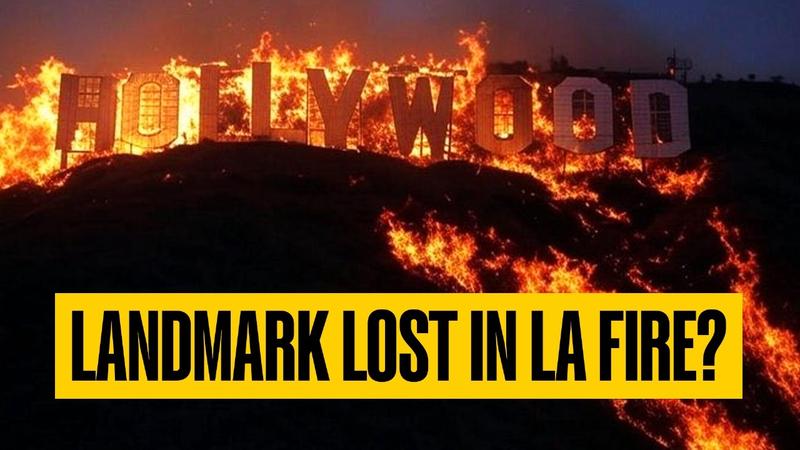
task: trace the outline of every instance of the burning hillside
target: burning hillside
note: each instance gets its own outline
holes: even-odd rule
[[[796,435],[798,363],[796,324],[770,316],[769,310],[782,304],[761,296],[759,259],[730,221],[737,204],[722,204],[713,195],[715,183],[694,195],[666,193],[641,172],[614,170],[557,174],[557,180],[538,179],[535,164],[511,166],[512,172],[468,162],[444,162],[425,167],[375,154],[308,148],[291,144],[208,144],[137,157],[124,155],[92,160],[50,181],[45,187],[22,183],[0,194],[3,272],[16,274],[4,283],[6,298],[16,298],[10,318],[31,308],[46,307],[53,291],[307,291],[318,292],[383,291],[554,292],[588,291],[745,292],[746,402],[700,402],[658,401],[573,404],[568,421],[554,426],[547,417],[552,405],[536,402],[537,418],[562,433],[589,417],[599,425],[570,444],[587,447],[596,440],[635,439],[636,433],[668,447],[709,448],[781,448]],[[548,442],[550,432],[530,428],[535,422],[513,432],[530,434],[529,442]],[[41,361],[19,360],[43,375],[34,385],[48,385],[48,370]],[[17,336],[46,332],[7,322],[2,327]],[[58,410],[47,408],[24,411],[25,420]],[[482,408],[476,411],[476,420],[489,420]],[[519,403],[499,407],[514,412]],[[699,161],[699,167],[710,170],[708,162]]]
[[[465,56],[456,60],[406,55],[393,62],[358,62],[356,44],[341,42],[327,53],[321,47],[305,50],[277,46],[271,33],[265,31],[243,68],[233,68],[222,62],[193,65],[180,56],[173,58],[157,73],[135,73],[125,70],[111,76],[71,76],[75,71],[54,57],[42,63],[37,71],[23,69],[10,87],[24,91],[27,103],[21,107],[5,106],[0,112],[0,188],[27,180],[42,183],[59,169],[110,153],[142,154],[206,140],[221,141],[262,140],[302,142],[312,145],[365,150],[409,158],[421,164],[444,159],[469,161],[532,174],[547,181],[560,198],[594,198],[585,185],[574,187],[557,182],[558,174],[592,171],[629,171],[643,169],[642,157],[660,161],[689,149],[685,88],[666,79],[656,83],[632,80],[610,87],[594,78],[561,78],[562,84],[543,84],[533,68],[514,74],[488,74],[486,57],[487,29],[484,23],[474,32],[461,31],[457,42]],[[694,168],[689,174],[660,163],[648,178],[664,193],[689,197],[697,191],[708,173],[707,167]],[[647,109],[634,99],[634,92],[651,99]],[[654,96],[663,96],[666,110],[655,109]],[[569,101],[573,112],[551,113]],[[646,124],[637,118],[645,116],[661,120]]]
[[[632,446],[766,449],[790,446],[798,437],[800,361],[794,264],[800,247],[791,234],[797,218],[783,216],[800,191],[782,156],[774,156],[755,172],[752,157],[735,144],[723,154],[714,133],[748,125],[722,115],[713,100],[692,105],[702,149],[669,161],[639,160],[635,145],[632,106],[616,108],[614,120],[604,124],[584,114],[573,117],[570,133],[583,144],[604,134],[619,137],[606,152],[577,155],[555,145],[555,120],[543,111],[555,106],[553,88],[535,83],[532,71],[519,77],[530,90],[532,146],[509,154],[490,153],[475,145],[475,89],[486,73],[484,28],[460,36],[465,55],[459,60],[406,56],[395,62],[357,63],[354,44],[341,43],[328,53],[319,48],[304,51],[276,46],[270,33],[264,34],[247,62],[272,64],[268,112],[271,142],[234,142],[256,134],[252,127],[255,66],[238,69],[215,63],[220,75],[217,129],[203,131],[200,94],[204,68],[177,57],[162,68],[178,81],[177,139],[151,149],[116,140],[112,152],[79,152],[96,144],[97,129],[82,123],[74,131],[68,159],[55,152],[60,75],[74,71],[55,58],[44,62],[36,71],[20,72],[14,85],[27,93],[27,105],[0,110],[0,246],[4,297],[12,299],[1,332],[36,348],[13,350],[12,361],[42,375],[36,380],[13,380],[19,388],[7,402],[20,405],[13,426],[41,446],[75,444],[93,432],[98,442],[116,439],[68,418],[54,443],[34,425],[67,409],[51,402],[50,361],[21,357],[50,351],[52,329],[31,329],[21,318],[33,308],[51,308],[52,292],[88,291],[325,292],[449,291],[472,292],[744,292],[746,381],[744,402],[645,401],[481,404],[469,413],[445,403],[429,409],[431,417],[466,414],[479,430],[460,446],[498,446],[493,428],[508,427],[513,444],[591,448],[610,441]],[[431,84],[429,104],[453,85],[452,113],[445,140],[434,144],[427,134],[412,135],[410,156],[396,146],[401,137],[392,118],[399,112],[387,89],[391,74],[404,81],[407,95],[421,78]],[[345,132],[348,151],[277,142],[301,128],[310,145],[326,143],[324,113],[309,84],[308,67],[322,67],[334,94],[342,94],[357,69],[371,71]],[[110,430],[134,416],[143,421],[142,445],[161,419],[178,421],[201,414],[183,404],[127,406],[121,416],[105,417],[103,403],[81,407],[104,418]],[[359,416],[379,430],[393,430],[408,417],[380,406],[350,411],[347,403],[330,407],[334,419],[319,417],[320,436],[340,437],[341,416]],[[283,413],[268,405],[234,405],[225,411],[258,428]],[[503,111],[515,102],[513,96],[495,98],[494,136],[513,138],[513,121]],[[615,86],[611,92],[615,106],[632,104],[630,86]],[[416,444],[452,444],[449,438],[423,432]],[[21,405],[31,389],[42,398],[41,405]],[[724,86],[698,89],[701,96],[711,96]],[[446,158],[433,158],[435,145],[446,147]],[[115,132],[127,126],[118,110]],[[204,132],[215,136],[217,143],[200,139]],[[495,414],[514,416],[509,426]],[[584,100],[583,107],[594,112],[594,101]],[[768,113],[754,104],[753,117]],[[664,144],[656,129],[653,145]],[[121,84],[113,86],[118,97],[123,97]],[[769,129],[749,133],[768,137]],[[59,172],[62,161],[72,168]]]
[[[324,124],[319,105],[308,86],[307,68],[323,68],[334,94],[340,94],[354,70],[366,69],[371,72],[358,105],[358,113],[348,125],[347,148],[361,147],[383,152],[393,151],[394,129],[392,121],[392,107],[387,86],[390,75],[400,75],[413,87],[418,78],[431,78],[434,98],[438,97],[439,77],[453,77],[454,82],[452,127],[448,146],[463,151],[471,138],[471,110],[475,85],[485,75],[486,27],[482,25],[476,32],[461,32],[458,44],[464,49],[465,57],[456,61],[438,58],[432,54],[421,56],[405,55],[393,62],[356,62],[357,44],[342,42],[327,51],[321,47],[304,50],[278,45],[270,32],[265,32],[252,50],[244,68],[232,68],[223,62],[192,64],[181,56],[174,57],[162,67],[163,72],[180,83],[178,98],[177,138],[152,147],[145,147],[120,139],[125,111],[117,101],[114,128],[117,138],[109,151],[140,154],[178,145],[198,143],[203,136],[200,129],[201,97],[201,82],[203,67],[219,68],[219,110],[215,130],[209,131],[219,140],[238,140],[257,131],[252,129],[253,73],[252,63],[270,63],[268,126],[293,140],[297,130],[304,130],[304,139],[313,144],[323,143]],[[5,106],[0,112],[0,146],[4,151],[0,158],[0,188],[25,180],[42,181],[60,167],[59,158],[54,155],[61,75],[76,72],[65,63],[52,57],[33,70],[23,69],[10,87],[24,92],[27,103],[20,108]],[[74,151],[65,162],[70,165],[99,155],[87,152],[95,146],[98,132],[96,125],[80,121],[71,134],[70,151]],[[417,157],[430,152],[426,139],[415,150]],[[123,99],[123,83],[115,82],[116,98]],[[122,80],[130,77],[130,71],[122,70],[113,79]]]

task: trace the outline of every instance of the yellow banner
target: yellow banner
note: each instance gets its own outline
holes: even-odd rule
[[[742,296],[738,294],[55,294],[55,398],[61,399],[426,399],[742,399]]]

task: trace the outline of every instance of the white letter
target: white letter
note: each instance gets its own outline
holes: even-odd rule
[[[203,65],[201,68],[200,90],[199,135],[200,142],[205,139],[210,140],[216,140],[218,136],[218,125],[220,71],[220,67],[216,65]]]
[[[444,149],[451,120],[453,105],[454,81],[453,77],[440,77],[441,87],[435,111],[433,105],[430,78],[422,77],[417,79],[413,99],[410,106],[408,102],[405,78],[396,77],[389,77],[389,85],[399,150],[401,154],[407,156],[412,153],[415,140],[421,127],[428,140],[431,150],[431,159],[436,160],[444,160]]]
[[[361,70],[354,70],[347,81],[339,99],[335,99],[331,91],[324,69],[307,69],[307,74],[313,94],[321,113],[325,129],[325,147],[346,148],[348,126],[353,116],[359,99],[369,76],[369,72]]]
[[[669,158],[678,156],[691,148],[691,143],[689,130],[688,97],[686,88],[672,80],[636,80],[631,82],[631,101],[634,144],[637,158]]]
[[[61,78],[56,143],[56,150],[62,150],[61,165],[62,169],[67,166],[69,152],[73,150],[72,145],[79,124],[93,124],[94,132],[94,148],[80,149],[76,150],[109,151],[113,149],[115,137],[116,109],[117,102],[116,91],[118,80],[112,77],[82,76],[63,74]]]
[[[123,87],[123,99],[121,135],[122,141],[142,149],[153,149],[166,147],[178,138],[179,120],[178,116],[179,106],[179,80],[165,73],[137,73],[131,75]]]
[[[496,154],[508,155],[520,152],[531,145],[533,139],[532,86],[520,76],[514,75],[490,75],[479,83],[476,90],[476,113],[475,124],[477,145]]]
[[[554,89],[554,144],[558,147],[579,154],[587,154],[598,153],[606,150],[614,145],[613,106],[611,87],[594,78],[568,77]],[[584,130],[587,134],[583,137],[576,134],[575,126],[577,122],[589,127],[594,126],[594,133],[589,130]]]

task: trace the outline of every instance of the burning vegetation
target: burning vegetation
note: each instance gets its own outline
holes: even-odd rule
[[[483,26],[473,33],[462,32],[458,42],[466,54],[455,61],[430,56],[405,56],[394,62],[358,63],[355,44],[340,42],[329,53],[320,48],[301,50],[277,46],[272,35],[265,32],[247,62],[271,62],[271,126],[279,130],[307,129],[310,144],[324,143],[322,113],[309,88],[306,68],[323,67],[334,96],[342,92],[352,71],[362,68],[371,72],[357,110],[348,127],[347,148],[368,154],[351,156],[374,157],[373,152],[398,157],[392,107],[387,87],[389,74],[402,74],[410,91],[419,77],[432,77],[434,101],[443,87],[435,76],[454,76],[453,115],[446,164],[430,161],[431,145],[422,133],[415,142],[410,168],[403,161],[391,160],[406,174],[424,172],[432,184],[437,173],[452,170],[457,181],[499,177],[509,188],[494,194],[520,215],[498,225],[492,209],[493,197],[479,207],[471,205],[469,195],[454,200],[449,190],[440,194],[444,201],[423,203],[424,192],[408,193],[380,206],[371,219],[396,264],[440,289],[467,292],[531,292],[664,291],[689,290],[697,286],[662,275],[663,266],[678,265],[678,254],[710,236],[718,239],[724,259],[689,269],[685,260],[677,270],[728,282],[731,291],[744,293],[745,356],[759,368],[755,376],[766,381],[770,393],[800,418],[800,355],[796,333],[773,324],[758,293],[759,271],[756,255],[743,246],[738,232],[718,209],[703,209],[708,224],[688,238],[685,233],[657,233],[640,225],[645,220],[631,202],[652,200],[677,208],[694,201],[711,179],[712,165],[709,160],[644,161],[635,157],[629,117],[620,117],[627,139],[607,152],[578,156],[553,145],[554,124],[544,112],[553,92],[527,73],[533,86],[532,125],[538,145],[507,157],[484,152],[474,146],[475,89],[487,72],[486,55],[487,30]],[[88,161],[87,165],[59,173],[60,157],[55,151],[60,75],[74,70],[52,57],[34,71],[22,70],[12,86],[25,92],[27,103],[21,107],[4,106],[0,114],[0,187],[8,188],[28,180],[54,192],[70,187],[72,173],[81,178],[105,163],[111,172],[126,159],[89,160],[106,156],[93,153],[74,154],[70,165]],[[729,412],[727,404],[716,402],[657,401],[617,401],[609,405],[617,417],[663,446],[697,449],[737,448],[766,449],[776,447],[768,432]],[[221,141],[238,141],[251,134],[252,68],[232,69],[218,62],[221,70],[218,133]],[[180,81],[177,140],[169,144],[177,153],[193,151],[183,146],[200,142],[200,91],[201,67],[176,56],[162,70]],[[208,180],[179,168],[154,172],[160,190],[229,180],[236,168],[222,167]],[[382,182],[375,176],[349,172],[334,188],[353,193]],[[574,118],[572,132],[578,140],[590,140],[598,134],[597,122],[587,114]],[[513,138],[513,123],[502,118],[512,99],[500,95],[494,132],[501,138]],[[96,130],[81,124],[74,135],[72,149],[91,148]],[[301,184],[308,177],[304,168],[293,168],[278,186]],[[155,153],[165,150],[140,148],[118,141],[113,148],[116,153]],[[556,237],[527,236],[528,225],[544,222]],[[630,202],[612,201],[609,186],[629,190]],[[665,243],[664,247],[645,253],[647,239]],[[122,128],[122,110],[118,105],[116,129]],[[630,93],[623,90],[616,101],[630,101]],[[760,398],[747,398],[746,402],[759,404]],[[140,164],[154,165],[152,156]],[[445,213],[448,208],[460,209],[458,213]]]
[[[496,230],[469,232],[437,220],[433,213],[427,213],[420,226],[402,222],[394,212],[385,211],[379,220],[386,232],[391,251],[405,269],[421,275],[445,288],[469,292],[484,292],[487,279],[506,277],[506,283],[495,280],[489,284],[518,292],[565,293],[603,291],[592,277],[597,265],[569,255],[547,246],[546,257],[529,260],[509,252],[513,244],[498,237]],[[725,252],[725,260],[711,269],[731,272],[730,291],[744,293],[744,329],[746,357],[755,360],[761,369],[760,376],[765,377],[794,413],[798,414],[798,387],[800,372],[800,354],[797,347],[797,336],[789,330],[778,328],[768,322],[766,307],[757,299],[758,269],[754,253],[737,248],[738,231],[723,223],[719,210],[713,210],[708,225],[718,235]],[[722,404],[711,402],[686,402],[670,400],[650,400],[646,401],[614,401],[613,405],[619,417],[667,448],[711,449],[726,448],[767,449],[776,448],[767,435],[738,424],[730,418]],[[627,270],[620,270],[631,284],[644,291],[658,292],[634,262]],[[625,257],[614,256],[614,265],[619,264]]]
[[[430,80],[434,104],[446,79],[453,79],[452,110],[445,145],[447,159],[476,160],[498,167],[529,172],[535,170],[540,178],[547,178],[554,187],[561,184],[559,174],[604,170],[634,170],[642,165],[633,154],[633,139],[599,155],[571,155],[553,144],[553,122],[544,111],[542,96],[552,101],[552,86],[544,86],[535,80],[536,74],[530,71],[521,75],[530,79],[534,89],[531,126],[534,130],[536,146],[513,156],[483,159],[475,147],[475,95],[478,84],[487,74],[486,52],[487,30],[483,24],[476,32],[460,32],[458,44],[464,51],[462,59],[448,60],[429,54],[422,57],[406,55],[393,62],[358,62],[355,44],[341,42],[327,52],[321,47],[305,50],[277,46],[270,32],[263,33],[258,44],[251,52],[244,69],[229,68],[225,62],[205,64],[219,69],[219,101],[214,139],[225,141],[238,141],[260,133],[252,129],[254,63],[270,63],[269,126],[275,140],[299,140],[298,130],[302,130],[302,140],[314,145],[325,144],[325,128],[319,103],[309,85],[307,68],[323,68],[334,99],[341,95],[354,71],[365,70],[370,73],[347,129],[346,147],[399,156],[392,100],[388,89],[391,77],[402,77],[408,95],[414,94],[417,81]],[[0,143],[5,150],[0,160],[0,186],[7,187],[25,179],[40,183],[60,168],[54,155],[60,74],[75,72],[54,57],[40,65],[38,74],[23,70],[12,87],[24,90],[28,103],[22,108],[4,107]],[[117,101],[114,152],[141,154],[179,145],[198,143],[204,134],[200,127],[202,67],[177,56],[163,67],[163,72],[179,81],[177,139],[161,144],[152,139],[129,142],[120,138],[121,131],[129,129],[130,116]],[[689,196],[702,186],[707,170],[676,171],[663,168],[646,180],[670,193]],[[96,145],[99,131],[94,123],[78,122],[71,136],[70,155],[62,155],[62,164],[71,165],[104,154],[87,152]],[[502,140],[514,137],[513,97],[496,92],[494,103],[495,136]],[[586,112],[574,119],[572,132],[581,141],[592,140],[597,132],[593,96],[584,106]],[[142,95],[137,112],[140,117],[138,131],[147,137],[159,130],[158,110],[148,112],[151,105]],[[410,155],[421,164],[430,163],[431,147],[427,134],[418,131]],[[587,195],[584,187],[559,187],[562,196],[576,198]],[[122,99],[124,83],[119,82],[115,88],[117,99]],[[131,78],[130,72],[121,72],[108,80]],[[77,100],[93,100],[95,105],[98,95],[81,95]],[[630,102],[630,91],[625,91],[622,100]],[[100,93],[99,79],[97,87],[84,90]]]
[[[595,291],[589,280],[594,269],[593,265],[585,262],[572,260],[554,248],[548,248],[544,259],[529,260],[511,256],[506,249],[512,243],[500,239],[492,228],[476,237],[453,226],[438,221],[433,214],[428,214],[424,219],[422,231],[416,232],[399,220],[394,213],[387,211],[380,216],[381,225],[386,228],[392,252],[407,270],[420,271],[432,280],[444,286],[465,292],[483,292],[484,288],[481,280],[483,276],[497,276],[501,274],[512,274],[517,292],[591,292]],[[486,244],[487,250],[479,249],[478,240]]]
[[[58,109],[58,98],[61,74],[73,72],[66,65],[54,58],[44,61],[34,74],[24,69],[16,76],[15,83],[8,87],[22,90],[28,102],[21,109],[5,105],[0,111],[0,188],[9,186],[24,181],[42,182],[50,175],[57,171],[59,166],[59,158],[54,149]]]

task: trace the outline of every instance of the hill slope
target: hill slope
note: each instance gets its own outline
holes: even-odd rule
[[[2,403],[14,434],[35,447],[124,447],[205,445],[242,448],[317,446],[350,448],[349,440],[385,447],[500,447],[595,448],[601,444],[650,449],[652,442],[618,419],[611,405],[599,402],[87,402],[52,401],[52,316],[44,323],[30,319],[36,312],[52,310],[53,292],[413,292],[451,289],[403,266],[392,254],[380,216],[386,210],[415,227],[429,215],[479,237],[493,229],[513,257],[547,259],[550,248],[596,266],[591,282],[601,290],[640,291],[627,274],[636,264],[661,291],[719,292],[729,290],[732,274],[714,269],[725,261],[725,251],[707,221],[715,208],[742,230],[742,245],[758,252],[763,282],[760,287],[774,324],[800,330],[797,270],[800,243],[794,231],[799,225],[793,146],[777,146],[767,131],[757,143],[720,140],[704,131],[734,127],[743,112],[724,113],[725,86],[706,86],[691,95],[708,97],[692,109],[699,152],[712,157],[712,182],[691,201],[666,198],[631,177],[595,176],[589,182],[604,204],[625,212],[631,221],[614,221],[581,201],[556,201],[546,187],[534,178],[460,162],[447,162],[424,167],[377,154],[324,150],[280,143],[204,144],[142,157],[121,155],[95,160],[72,170],[64,185],[52,190],[25,184],[0,192],[0,285],[5,311],[0,320],[0,339],[16,344],[7,348],[12,389],[4,389]],[[765,431],[778,445],[788,445],[800,437],[791,411],[759,374],[759,367],[748,361],[746,398],[759,400],[729,405],[735,423]],[[510,273],[480,273],[483,288],[490,291],[514,291],[518,288]],[[761,103],[747,114],[764,114]],[[493,251],[489,243],[479,242],[484,252]]]

